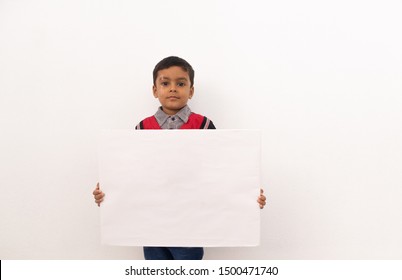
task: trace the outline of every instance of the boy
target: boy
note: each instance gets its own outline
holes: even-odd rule
[[[142,120],[136,127],[136,129],[215,129],[213,122],[206,117],[192,112],[187,104],[188,100],[191,99],[194,93],[194,71],[191,65],[185,60],[175,56],[171,56],[164,59],[157,64],[153,72],[153,94],[155,98],[158,98],[161,105],[155,115]],[[203,256],[203,248],[199,247],[144,247],[144,256],[146,260],[170,260],[174,259],[189,260],[200,260]],[[99,207],[105,195],[100,189],[98,183],[93,193],[96,202]],[[257,201],[261,209],[264,207],[266,198],[263,194],[262,188]]]

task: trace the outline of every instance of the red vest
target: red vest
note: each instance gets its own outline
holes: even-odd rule
[[[187,122],[183,124],[180,128],[181,129],[207,129],[209,125],[210,121],[205,117],[201,115],[195,113],[191,113]],[[140,125],[140,129],[161,129],[155,117],[151,116],[141,121]]]

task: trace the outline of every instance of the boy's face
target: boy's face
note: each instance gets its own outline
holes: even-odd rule
[[[180,67],[176,66],[172,66],[172,67],[158,71],[158,74],[155,83],[153,87],[153,94],[155,98],[158,98],[162,106],[164,112],[169,115],[173,115],[180,111],[183,107],[187,104],[188,100],[192,98],[194,91],[194,87],[190,85],[190,81],[188,73]]]

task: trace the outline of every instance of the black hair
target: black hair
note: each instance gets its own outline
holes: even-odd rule
[[[176,56],[169,56],[160,61],[155,67],[153,71],[153,81],[155,86],[158,73],[161,70],[169,68],[173,66],[177,66],[182,68],[182,69],[188,73],[190,81],[191,87],[193,86],[194,82],[194,71],[191,65],[185,60]]]

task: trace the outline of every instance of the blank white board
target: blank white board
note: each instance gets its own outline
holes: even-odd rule
[[[99,144],[99,160],[100,186],[105,195],[104,201],[101,205],[101,238],[103,244],[129,246],[201,246],[205,247],[226,246],[255,246],[259,244],[260,234],[260,211],[257,201],[260,185],[260,156],[261,150],[260,131],[256,130],[110,130],[102,132]]]

